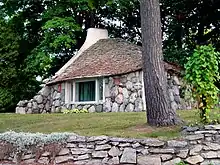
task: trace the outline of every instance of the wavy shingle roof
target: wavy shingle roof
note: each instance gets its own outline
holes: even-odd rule
[[[142,68],[142,56],[141,47],[123,40],[121,39],[102,39],[97,42],[90,47],[81,54],[66,70],[51,81],[47,84],[52,84],[68,80],[79,78],[93,77],[106,76],[123,74],[143,69]],[[178,70],[178,67],[172,64],[165,62],[165,69],[170,70]]]

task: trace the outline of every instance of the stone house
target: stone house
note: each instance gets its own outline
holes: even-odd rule
[[[108,34],[107,30],[103,29],[90,28],[87,33],[87,37],[85,43],[76,55],[75,55],[49,80],[33,99],[19,102],[16,109],[16,113],[44,113],[59,112],[63,109],[86,109],[90,112],[138,112],[146,110],[142,66],[142,56],[141,47],[123,40],[121,39],[114,39],[108,38]],[[167,80],[171,107],[174,109],[184,109],[183,104],[184,101],[180,93],[181,86],[179,74],[180,75],[181,68],[174,64],[163,62],[167,75]]]

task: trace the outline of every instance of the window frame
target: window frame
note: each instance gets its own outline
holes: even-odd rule
[[[91,78],[79,79],[68,82],[65,83],[67,83],[66,85],[67,91],[69,91],[70,92],[66,92],[67,96],[68,97],[64,97],[68,99],[64,101],[66,102],[64,103],[73,104],[103,104],[105,99],[104,92],[105,94],[105,81],[104,77],[99,77],[99,78]],[[88,101],[82,102],[76,101],[76,83],[83,82],[87,82],[90,81],[95,81],[95,101]],[[103,80],[103,96],[102,96],[103,98],[104,99],[100,100],[100,96],[99,81],[100,78]],[[71,97],[72,95],[72,99]]]

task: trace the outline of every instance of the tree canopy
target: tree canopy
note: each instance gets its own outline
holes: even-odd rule
[[[90,27],[103,27],[107,28],[111,37],[119,37],[134,43],[141,45],[141,30],[140,7],[139,0],[102,0],[98,1],[90,0],[56,0],[52,1],[38,0],[21,0],[17,1],[11,0],[0,0],[0,39],[0,72],[2,80],[0,84],[0,110],[6,110],[13,109],[19,100],[24,99],[30,99],[39,89],[40,82],[36,81],[36,77],[46,78],[52,75],[73,56],[73,54],[83,45],[86,35],[86,30]],[[219,35],[220,23],[220,16],[219,12],[220,0],[160,0],[164,58],[169,61],[178,63],[183,66],[187,62],[187,57],[191,56],[195,46],[209,43],[212,43],[218,52],[220,48]]]

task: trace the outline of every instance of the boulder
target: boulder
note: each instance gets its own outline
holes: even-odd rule
[[[104,158],[108,156],[108,152],[106,151],[95,151],[92,153],[92,157],[95,158]]]
[[[169,161],[163,163],[163,165],[175,165],[181,162],[181,159],[180,158],[176,158],[174,159],[173,159]]]
[[[26,114],[26,108],[22,107],[16,107],[16,113],[19,114]]]
[[[137,98],[137,93],[135,93],[137,92],[133,93],[130,95],[129,102],[131,103],[135,103],[135,101]]]
[[[42,95],[38,95],[34,97],[34,100],[39,104],[43,103],[43,96]]]
[[[204,160],[200,155],[196,155],[196,156],[189,157],[185,160],[186,162],[191,164],[194,165],[195,165],[204,161]]]
[[[120,162],[121,163],[127,163],[130,164],[128,163],[133,164],[131,163],[135,164],[136,164],[136,150],[131,148],[125,148],[121,157]]]
[[[124,99],[123,95],[122,94],[118,94],[116,98],[115,99],[116,103],[121,104],[123,103]]]
[[[92,113],[96,112],[95,106],[92,106],[88,109],[89,113]]]
[[[146,156],[138,156],[137,160],[137,164],[140,165],[161,165],[161,160],[159,156],[158,157]]]
[[[129,90],[131,90],[133,86],[132,82],[131,81],[127,81],[126,84],[126,88]]]
[[[104,150],[111,149],[111,146],[108,144],[104,144],[106,145],[97,145],[95,149],[97,151]]]
[[[190,149],[190,151],[189,155],[193,156],[191,155],[197,155],[203,148],[203,146],[201,145],[195,145],[194,147]]]
[[[129,98],[129,93],[127,89],[128,88],[123,88],[122,93],[124,97],[125,98]]]
[[[143,105],[142,107],[143,103],[142,105],[142,100],[143,99],[139,98],[135,100],[134,109],[135,112],[139,112],[143,111]]]
[[[48,97],[50,93],[50,87],[49,86],[45,86],[45,87],[41,89],[38,93],[39,94],[44,95],[42,96]]]
[[[125,112],[133,112],[134,110],[134,105],[131,103],[129,103],[126,107]]]
[[[113,103],[112,108],[112,112],[118,112],[119,110],[119,105],[117,103]]]
[[[113,146],[108,153],[111,157],[116,157],[120,155],[121,153],[121,152],[117,147]]]
[[[187,146],[187,142],[185,141],[169,140],[171,141],[166,142],[168,143],[168,147],[182,148],[186,147]]]
[[[112,107],[112,103],[110,98],[106,98],[104,103],[103,106],[103,111],[106,112],[111,112]]]

